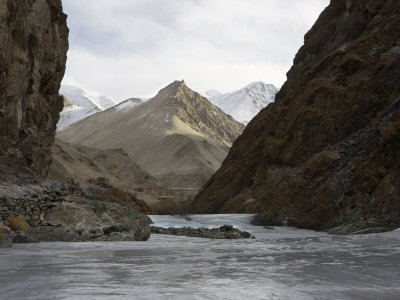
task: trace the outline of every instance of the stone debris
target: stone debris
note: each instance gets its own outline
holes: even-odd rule
[[[254,238],[250,233],[245,231],[241,231],[235,228],[231,225],[224,225],[217,228],[192,228],[188,227],[178,228],[166,228],[154,226],[150,227],[152,234],[163,234],[172,235],[193,237],[215,239],[243,239]]]
[[[9,231],[6,240],[11,240],[15,243],[24,243],[44,241],[120,241],[147,240],[150,235],[150,219],[142,213],[146,208],[142,202],[133,196],[116,189],[99,185],[82,183],[72,179],[65,182],[54,181],[47,179],[38,184],[17,184],[10,181],[6,184],[0,183],[0,228],[7,228],[10,218],[17,218],[27,222],[29,229],[22,231]]]

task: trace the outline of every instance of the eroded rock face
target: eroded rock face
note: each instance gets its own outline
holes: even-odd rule
[[[68,48],[68,29],[66,25],[66,16],[62,11],[62,5],[60,0],[37,0],[33,1],[15,0],[1,0],[0,5],[0,136],[0,158],[13,159],[23,162],[34,170],[41,174],[46,174],[51,158],[51,146],[54,140],[56,125],[63,106],[63,100],[58,93],[61,81],[65,72],[66,55]]]
[[[287,224],[305,228],[324,229],[345,225],[348,233],[369,227],[380,227],[385,230],[400,226],[400,16],[400,6],[398,0],[334,0],[326,9],[305,37],[305,43],[296,56],[287,81],[277,95],[275,103],[268,106],[251,122],[235,143],[222,166],[203,188],[195,200],[195,210],[203,212],[264,212],[259,221],[264,224]]]

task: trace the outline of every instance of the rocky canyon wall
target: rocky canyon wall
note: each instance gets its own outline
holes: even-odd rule
[[[234,212],[261,212],[260,222],[264,224],[275,225],[287,224],[305,228],[324,229],[339,226],[348,226],[348,232],[369,227],[394,228],[400,225],[400,32],[400,5],[398,0],[332,0],[305,37],[305,43],[294,59],[294,64],[287,75],[287,81],[277,95],[275,102],[259,113],[236,141],[222,166],[203,188],[195,199],[195,209],[199,212],[215,213]]]
[[[0,159],[10,161],[21,162],[40,174],[46,175],[51,158],[51,146],[54,142],[55,130],[63,104],[63,100],[58,93],[61,81],[65,72],[66,55],[68,48],[68,29],[66,23],[66,16],[62,10],[61,0],[0,0],[0,143]]]

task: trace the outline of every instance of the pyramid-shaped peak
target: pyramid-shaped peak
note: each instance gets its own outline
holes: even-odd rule
[[[178,88],[182,86],[186,86],[185,81],[183,80],[175,80],[175,81],[168,85],[166,88],[170,87],[171,88]]]
[[[198,98],[204,98],[199,94],[191,89],[185,84],[184,80],[179,81],[175,81],[159,91],[158,93],[152,100],[157,102],[162,101],[172,101],[175,103],[179,103],[183,101],[188,101],[192,102],[202,101]],[[208,101],[207,99],[204,100]]]
[[[162,180],[163,184],[174,187],[192,187],[199,188],[220,165],[225,157],[228,149],[236,138],[244,130],[244,125],[240,124],[198,93],[187,87],[183,81],[174,81],[159,91],[155,97],[133,108],[133,103],[129,100],[121,104],[115,109],[102,112],[80,122],[60,134],[60,138],[68,142],[104,149],[115,148],[123,148],[133,160],[151,174]]]
[[[188,88],[187,87],[184,81],[185,80],[178,81],[178,79],[159,91],[159,94],[167,94],[171,96],[176,95],[181,88],[184,87]]]

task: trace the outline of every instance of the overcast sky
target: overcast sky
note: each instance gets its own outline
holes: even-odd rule
[[[294,56],[303,42],[304,35],[310,28],[324,8],[329,4],[329,0],[83,0],[63,0],[64,10],[68,15],[68,25],[70,29],[70,47],[64,83],[81,85],[98,91],[119,100],[134,97],[147,97],[154,96],[158,90],[175,80],[184,79],[188,86],[199,92],[214,89],[224,92],[236,90],[254,81],[262,81],[273,84],[279,88],[286,79],[286,73],[291,66]]]

